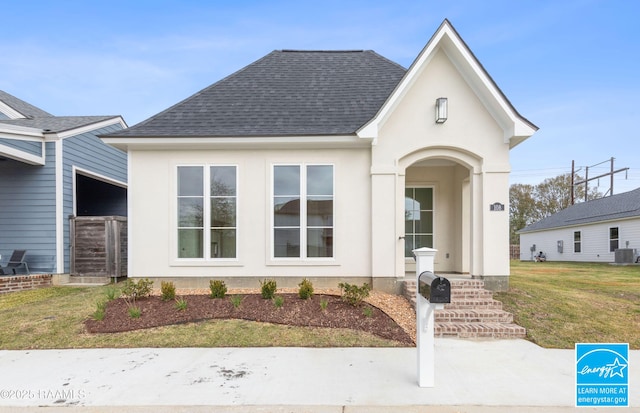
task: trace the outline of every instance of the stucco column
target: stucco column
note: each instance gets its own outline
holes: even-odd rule
[[[483,247],[484,253],[482,274],[485,279],[485,285],[494,290],[503,290],[508,288],[508,278],[510,273],[509,250],[509,218],[508,209],[509,205],[508,182],[508,172],[484,172],[483,177],[483,203],[482,207],[483,227],[488,230],[483,233]]]
[[[483,229],[482,205],[483,197],[482,189],[483,187],[482,183],[483,173],[472,172],[471,176],[470,189],[471,196],[470,203],[471,214],[470,221],[470,239],[471,243],[470,254],[470,275],[480,277],[484,275],[482,263],[483,263],[483,237],[482,239]]]
[[[372,171],[371,180],[371,189],[372,193],[371,206],[371,212],[372,220],[371,224],[372,244],[372,277],[394,277],[396,269],[396,250],[397,238],[395,226],[396,226],[396,195],[395,182],[396,180],[395,171],[386,170],[388,171]]]

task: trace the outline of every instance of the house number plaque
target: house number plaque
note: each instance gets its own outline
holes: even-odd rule
[[[497,202],[490,204],[490,211],[504,211],[505,209],[505,205],[501,203]]]

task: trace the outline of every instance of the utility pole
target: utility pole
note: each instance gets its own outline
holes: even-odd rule
[[[572,160],[571,171],[571,188],[570,205],[574,205],[575,187],[574,181],[575,171],[575,160]]]
[[[628,171],[629,167],[614,170],[614,162],[615,158],[611,157],[610,160],[601,162],[597,164],[590,166],[585,167],[585,179],[576,182],[574,181],[575,167],[575,161],[572,161],[571,188],[571,205],[575,204],[574,203],[574,191],[575,187],[584,183],[585,185],[585,203],[588,199],[588,182],[592,180],[598,179],[606,176],[610,176],[610,184],[609,195],[613,195],[614,178],[614,174],[625,171]],[[605,173],[600,175],[589,178],[588,169],[600,165],[606,162],[610,162],[610,172]]]

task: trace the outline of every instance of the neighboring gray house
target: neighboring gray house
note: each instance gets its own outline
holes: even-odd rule
[[[531,260],[541,251],[545,252],[547,260],[554,261],[614,262],[616,249],[633,249],[633,259],[635,263],[640,247],[640,188],[632,191],[577,204],[563,210],[526,227],[520,231],[520,260]]]
[[[96,135],[115,132],[128,126],[120,116],[55,116],[0,90],[0,254],[2,258],[0,264],[5,265],[13,249],[27,249],[26,260],[32,272],[65,273],[69,271],[69,217],[75,215],[82,216],[127,215],[127,156],[125,152],[104,144]]]

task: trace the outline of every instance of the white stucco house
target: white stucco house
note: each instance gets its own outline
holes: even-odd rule
[[[520,231],[520,260],[531,260],[542,250],[549,261],[616,262],[616,250],[629,250],[628,261],[635,262],[640,248],[640,188],[631,191],[576,204],[526,227]]]
[[[435,271],[465,273],[485,280],[489,287],[499,289],[507,286],[509,273],[508,201],[509,151],[537,131],[537,127],[519,114],[446,19],[407,70],[372,51],[275,51],[162,112],[130,128],[101,137],[107,143],[127,151],[129,158],[129,276],[167,279],[192,283],[219,277],[237,283],[272,277],[281,285],[295,285],[303,276],[320,285],[335,285],[342,280],[371,282],[374,288],[398,291],[398,281],[415,268],[412,249],[424,246],[436,248]]]

